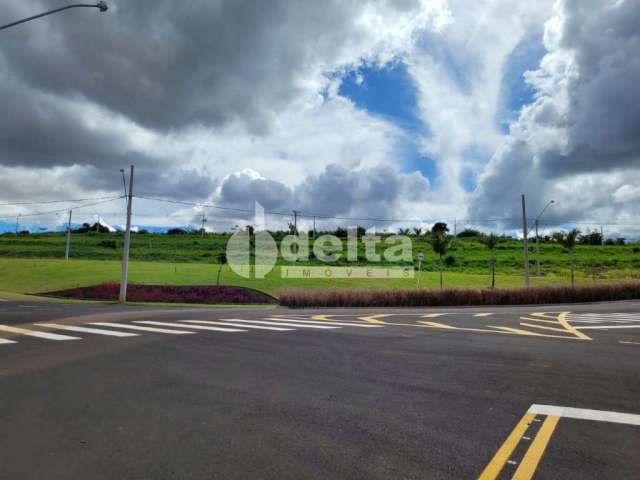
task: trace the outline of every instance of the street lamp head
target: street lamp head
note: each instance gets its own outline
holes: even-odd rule
[[[105,1],[99,1],[96,6],[100,11],[101,12],[105,12],[108,10],[108,6]]]
[[[555,200],[551,200],[550,203],[553,204],[555,203]]]

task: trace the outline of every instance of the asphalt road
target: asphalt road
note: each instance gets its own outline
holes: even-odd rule
[[[0,302],[0,479],[358,479],[469,479],[476,478],[640,479],[640,301],[604,304],[457,309],[366,309],[332,310],[155,308],[108,305]]]

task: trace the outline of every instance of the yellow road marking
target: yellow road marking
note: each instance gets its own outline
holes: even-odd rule
[[[429,313],[431,314],[426,314],[421,317],[423,318],[435,318],[446,315],[446,313]]]
[[[547,326],[532,324],[526,323],[522,323],[521,321],[520,325],[529,327],[559,332],[570,333],[565,330],[567,329],[551,327]]]
[[[530,413],[526,413],[521,419],[491,460],[479,477],[478,480],[493,480],[497,478],[509,458],[520,441],[522,436],[527,430],[535,417],[535,414]]]
[[[526,453],[515,473],[512,480],[528,480],[532,479],[539,463],[560,418],[556,416],[547,416],[539,431]]]
[[[554,324],[558,325],[557,319],[555,320],[553,320],[538,318],[520,317],[520,320],[532,321],[539,322]]]
[[[557,320],[565,329],[572,333],[577,337],[584,340],[592,340],[592,338],[583,333],[572,326],[568,322],[566,318],[570,312],[561,312],[558,316]]]
[[[543,335],[535,332],[531,332],[526,330],[509,327],[501,326],[490,326],[488,327],[506,331],[507,332],[516,334],[521,335],[537,336],[541,336]]]
[[[382,318],[390,316],[392,316],[392,314],[378,314],[376,315],[372,315],[368,316],[358,317],[358,320],[362,320],[369,323],[379,324],[383,324],[386,322],[379,320],[378,319],[378,318]]]
[[[460,328],[452,326],[436,322],[420,321],[418,323],[435,328],[439,328],[448,329],[458,330]]]
[[[311,317],[312,320],[327,321],[331,320],[332,315],[315,315]]]

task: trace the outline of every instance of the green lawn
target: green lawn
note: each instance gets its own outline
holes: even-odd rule
[[[119,280],[123,234],[73,234],[70,261],[63,261],[65,237],[61,232],[24,235],[0,234],[0,291],[20,293],[36,293]],[[225,248],[229,234],[188,235],[134,234],[132,238],[130,272],[130,282],[153,284],[214,284],[217,270],[216,258]],[[579,283],[610,282],[636,280],[640,278],[640,243],[624,245],[578,245],[575,250],[576,278]],[[445,287],[485,288],[490,285],[489,273],[490,251],[476,238],[457,238],[445,259]],[[416,288],[415,279],[380,280],[361,279],[282,279],[278,267],[263,280],[247,280],[236,275],[225,266],[223,270],[222,283],[256,288],[277,296],[282,288],[296,287],[311,288]],[[524,284],[522,241],[504,238],[495,249],[498,287],[520,287]],[[543,277],[532,277],[533,285],[569,284],[571,254],[557,243],[547,242],[541,245]],[[422,288],[439,288],[439,259],[431,250],[426,238],[413,236],[413,255],[420,251],[425,253],[421,283]],[[332,265],[340,266],[369,266],[364,255],[364,246],[361,241],[358,246],[358,263],[349,263],[344,258]],[[535,272],[534,247],[531,246],[530,261],[532,276]],[[307,262],[301,262],[296,265],[325,265],[313,257]],[[279,257],[278,265],[291,265]],[[277,242],[284,233],[275,232]]]
[[[121,264],[117,261],[81,260],[33,259],[18,259],[0,258],[0,291],[20,293],[38,293],[119,280]],[[282,279],[278,267],[264,279],[243,279],[224,266],[221,283],[255,288],[278,296],[280,289],[293,287],[314,288],[416,288],[416,279],[395,279],[391,280],[365,279]],[[214,284],[218,266],[213,264],[148,262],[132,261],[130,265],[129,280],[134,283],[187,285]],[[490,285],[489,275],[464,273],[447,271],[444,275],[446,287],[484,288]],[[523,287],[523,279],[521,275],[498,274],[496,278],[498,287]],[[567,276],[548,275],[540,278],[533,278],[533,285],[555,285],[569,282]],[[439,275],[434,272],[422,272],[421,283],[422,288],[439,288]],[[578,280],[582,283],[592,283],[592,278],[580,276]]]

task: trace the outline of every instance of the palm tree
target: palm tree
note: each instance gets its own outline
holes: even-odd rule
[[[422,234],[422,228],[418,227],[414,227],[413,230],[414,234],[416,237],[420,237]]]
[[[403,235],[408,236],[410,233],[410,229],[408,228],[399,228],[398,231],[400,235]]]
[[[499,237],[493,233],[489,235],[485,236],[481,240],[491,253],[491,272],[492,276],[491,289],[495,288],[495,272],[496,262],[495,249],[499,241]]]
[[[574,251],[580,232],[578,229],[573,229],[565,235],[563,235],[560,241],[565,249],[569,250],[571,254],[571,282],[573,288],[575,285],[575,251]]]
[[[443,233],[437,233],[432,235],[430,242],[432,249],[439,257],[440,288],[443,289],[443,264],[442,259],[449,249],[451,245],[451,237]]]
[[[217,278],[216,285],[220,285],[220,279],[221,271],[223,267],[223,265],[227,263],[227,257],[225,252],[222,252],[217,255],[217,259],[219,266],[217,274]]]

